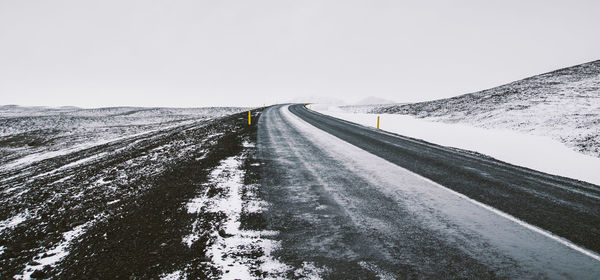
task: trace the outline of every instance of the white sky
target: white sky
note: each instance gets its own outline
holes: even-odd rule
[[[353,102],[368,96],[375,96],[400,102],[436,99],[484,89],[555,69],[600,59],[600,1],[512,1],[375,1],[310,1],[292,0],[256,1],[148,1],[100,1],[64,0],[44,1],[0,0],[0,104],[43,105],[73,105],[87,107],[123,105],[192,107],[215,105],[251,106],[281,102],[304,96],[321,96]]]

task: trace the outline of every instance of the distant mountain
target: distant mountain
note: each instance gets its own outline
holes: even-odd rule
[[[380,106],[371,109],[368,113],[385,113],[406,114],[438,121],[467,123],[479,127],[511,129],[538,135],[549,136],[564,143],[581,152],[600,157],[600,60],[558,70],[517,81],[498,87],[445,99],[417,103]]]
[[[363,99],[355,103],[354,105],[367,105],[386,104],[392,104],[397,102],[377,97],[370,96],[368,97]]]

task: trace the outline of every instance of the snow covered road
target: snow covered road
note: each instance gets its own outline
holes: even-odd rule
[[[269,229],[280,232],[281,249],[274,254],[282,261],[294,267],[298,276],[320,275],[324,277],[355,278],[359,277],[400,278],[406,277],[479,278],[499,277],[520,278],[560,278],[595,279],[600,275],[599,255],[583,247],[597,249],[599,214],[599,189],[595,186],[517,167],[489,158],[408,138],[383,133],[309,111],[298,105],[270,107],[259,121],[258,142],[259,156],[263,164],[262,183],[264,198],[270,205],[267,222]]]

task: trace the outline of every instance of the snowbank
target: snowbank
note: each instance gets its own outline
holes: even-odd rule
[[[565,145],[548,137],[530,135],[509,130],[497,129],[485,129],[462,124],[452,124],[437,122],[432,122],[406,115],[390,114],[380,114],[348,113],[333,105],[313,104],[312,109],[321,113],[370,127],[376,127],[377,116],[380,116],[380,128],[385,131],[420,139],[441,145],[459,148],[478,152],[509,163],[556,175],[572,178],[598,185],[600,185],[600,158],[585,155],[572,150]]]

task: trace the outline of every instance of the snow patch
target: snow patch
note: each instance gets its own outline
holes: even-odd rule
[[[240,229],[240,217],[243,212],[255,213],[263,210],[265,202],[253,201],[246,204],[242,196],[244,172],[240,167],[242,166],[243,158],[239,156],[234,156],[221,161],[219,166],[212,171],[209,176],[209,182],[215,184],[217,188],[226,190],[226,195],[208,198],[206,192],[190,200],[186,205],[187,213],[218,212],[226,213],[227,218],[223,226],[226,235],[222,236],[217,232],[212,232],[215,242],[207,250],[211,258],[211,263],[221,270],[221,279],[255,279],[251,271],[258,268],[252,263],[260,263],[258,269],[272,275],[283,273],[289,270],[288,266],[272,258],[272,251],[279,246],[279,242],[263,237],[274,237],[279,233],[275,231],[256,231]],[[196,222],[194,221],[192,233],[182,238],[182,243],[190,247],[199,239],[200,234],[197,230]],[[258,260],[243,257],[257,251],[263,251]]]
[[[0,223],[0,232],[1,232],[8,228],[13,228],[17,226],[21,223],[27,220],[28,216],[29,216],[28,211],[29,210],[25,210],[25,211],[14,216],[8,219],[1,222]]]
[[[266,210],[268,205],[269,204],[264,201],[256,200],[250,200],[249,202],[248,200],[245,206],[245,209],[247,213],[258,213],[262,212]]]
[[[5,164],[4,169],[10,169],[23,166],[28,165],[47,159],[65,155],[76,152],[113,141],[114,140],[108,140],[100,141],[78,145],[70,148],[53,151],[37,153],[28,155]]]
[[[79,160],[60,166],[60,167],[50,171],[37,175],[31,178],[38,178],[53,174],[59,171],[63,170],[80,165],[87,162],[97,159],[105,155],[107,153],[99,153]]]
[[[196,197],[192,199],[186,204],[186,208],[189,214],[197,214],[202,212],[202,207],[206,207],[209,201],[209,199],[205,196],[207,196],[206,191],[203,195]]]
[[[73,177],[73,175],[69,175],[67,176],[66,176],[51,183],[50,184],[50,185],[54,184],[61,183]]]
[[[107,202],[107,205],[111,205],[116,203],[120,201],[120,199],[118,199],[111,201]]]
[[[167,130],[175,127],[193,123],[195,121],[182,121],[177,124],[154,129],[119,137],[106,139],[102,139],[97,141],[75,145],[69,148],[31,154],[14,160],[4,165],[2,169],[9,170],[18,167],[26,166],[44,160],[77,152],[94,147],[118,141],[121,141],[132,138],[149,134],[163,130]]]
[[[39,254],[27,265],[20,275],[15,275],[14,279],[32,279],[31,276],[35,271],[44,269],[47,266],[53,266],[69,255],[68,248],[75,239],[84,234],[86,229],[92,225],[101,215],[97,215],[94,220],[78,226],[67,232],[63,233],[63,240],[56,246],[52,249]]]
[[[181,270],[180,270],[167,274],[161,275],[160,278],[162,280],[174,280],[185,279],[184,274]]]
[[[322,275],[328,271],[326,268],[319,267],[317,266],[312,262],[303,262],[302,267],[297,269],[294,271],[294,275],[303,279],[317,280],[322,279],[321,275]]]

